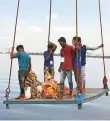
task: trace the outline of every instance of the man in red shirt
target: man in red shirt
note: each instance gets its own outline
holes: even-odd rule
[[[72,52],[75,51],[75,48],[67,44],[66,43],[66,39],[63,37],[62,37],[58,39],[58,41],[62,48],[61,51],[61,63],[59,68],[59,72],[61,72],[60,75],[60,98],[62,99],[63,98],[64,86],[65,78],[67,77],[69,85],[69,94],[72,99],[73,84],[72,79],[72,72],[73,68],[72,64],[72,60],[73,56],[72,58]]]

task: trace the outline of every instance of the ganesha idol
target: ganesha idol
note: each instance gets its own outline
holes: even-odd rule
[[[37,79],[37,75],[32,71],[29,72],[31,73],[27,76],[26,81],[25,87],[26,89],[25,93],[28,100],[30,98],[35,99],[39,99],[50,98],[55,99],[59,98],[60,90],[60,85],[56,80],[52,79],[52,77],[48,71],[45,73],[45,81],[46,82],[42,83]],[[65,85],[64,91],[64,95],[68,95],[69,90],[68,89]]]
[[[50,97],[55,99],[59,98],[60,90],[60,85],[56,80],[52,79],[52,77],[48,71],[45,73],[45,81],[42,85],[42,87],[44,94],[45,97]],[[68,95],[69,91],[67,87],[65,85],[64,90],[64,94],[67,95]]]

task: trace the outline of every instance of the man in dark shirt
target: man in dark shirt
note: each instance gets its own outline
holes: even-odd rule
[[[60,98],[62,99],[63,98],[64,86],[65,78],[67,77],[68,78],[69,88],[69,94],[72,99],[73,84],[72,79],[72,72],[73,68],[72,63],[72,53],[75,49],[75,48],[67,44],[66,43],[66,39],[63,37],[62,37],[58,39],[58,41],[62,48],[61,51],[61,63],[59,68],[60,76]]]
[[[105,45],[102,44],[98,46],[94,47],[90,47],[86,45],[82,45],[81,42],[81,36],[80,38],[79,36],[80,40],[79,43],[80,41],[81,51],[81,67],[82,65],[81,69],[81,73],[82,87],[82,91],[84,95],[86,90],[85,89],[86,84],[85,73],[86,59],[86,52],[89,50],[94,51],[99,49],[103,47]]]
[[[77,44],[79,47],[78,50],[73,52],[73,71],[74,71],[75,80],[77,85],[77,92],[79,90],[80,92],[82,92],[81,69],[82,66],[81,66],[81,47],[80,47],[80,38],[79,37],[78,38],[75,36],[75,37],[73,37],[73,39],[72,39],[72,44],[74,48]],[[77,57],[78,56],[78,57]],[[77,74],[78,74],[78,75]],[[78,76],[78,77],[77,76]]]

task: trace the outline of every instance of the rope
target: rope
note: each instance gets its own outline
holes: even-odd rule
[[[50,4],[49,17],[49,24],[48,37],[48,42],[49,44],[50,36],[51,24],[51,12],[52,4],[52,0],[50,0]]]
[[[76,41],[78,41],[78,5],[77,0],[76,1]],[[76,49],[76,80],[77,86],[79,86],[78,83],[79,85],[78,80],[78,49]],[[78,88],[78,90],[79,90],[79,89]]]
[[[19,8],[20,0],[18,0],[17,7],[16,19],[15,23],[14,34],[13,40],[12,53],[14,52],[14,48],[16,36],[16,31],[17,27],[18,19]],[[12,67],[13,59],[11,59],[10,70],[9,77],[8,88],[6,90],[6,98],[8,99],[10,91],[10,87],[11,77]]]
[[[103,36],[102,23],[101,10],[100,0],[98,0],[99,6],[99,11],[100,23],[101,34],[101,38],[102,44],[104,43],[103,40]],[[105,64],[104,53],[104,48],[102,46],[102,52],[103,60],[104,72],[104,76],[106,76]]]
[[[52,0],[50,0],[50,4],[49,13],[49,23],[48,36],[48,45],[49,43],[50,38],[51,26],[51,14],[52,4]],[[45,73],[44,75],[44,83],[45,81]],[[54,62],[53,63],[54,65]]]

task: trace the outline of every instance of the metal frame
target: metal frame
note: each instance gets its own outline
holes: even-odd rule
[[[62,100],[60,99],[54,100],[56,99],[44,100],[33,100],[19,101],[15,100],[17,101],[13,100],[9,100],[3,101],[3,104],[6,104],[6,108],[9,109],[9,104],[78,104],[78,109],[81,109],[82,108],[82,104],[87,102],[91,101],[100,97],[108,92],[108,89],[104,89],[103,92],[99,93],[94,96],[88,97],[90,98],[86,98],[83,100],[84,101],[79,103],[75,100],[69,99]]]

